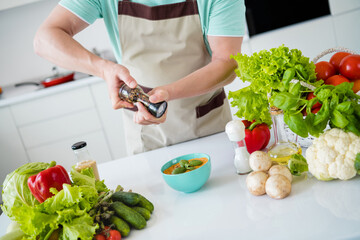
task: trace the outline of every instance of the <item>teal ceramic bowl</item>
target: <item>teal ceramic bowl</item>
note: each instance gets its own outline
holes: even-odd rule
[[[172,188],[178,191],[189,193],[194,192],[200,189],[206,182],[210,176],[211,169],[211,165],[210,156],[206,154],[202,153],[194,153],[190,154],[184,155],[173,159],[167,162],[162,166],[161,171],[163,177],[166,183]],[[179,174],[165,174],[164,171],[171,166],[177,163],[181,160],[188,160],[196,158],[202,158],[204,157],[208,159],[208,160],[205,164],[198,168],[191,171]]]

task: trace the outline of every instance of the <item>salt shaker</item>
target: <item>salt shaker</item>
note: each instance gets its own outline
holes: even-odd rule
[[[245,127],[242,121],[240,120],[233,120],[229,122],[228,122],[225,128],[225,130],[229,139],[232,143],[234,148],[235,153],[234,160],[234,165],[236,169],[237,174],[243,175],[248,173],[252,171],[251,170],[249,163],[249,156],[250,156],[247,150],[245,139]]]
[[[125,83],[120,87],[119,92],[120,99],[121,99],[130,103],[141,102],[147,109],[151,114],[157,118],[160,118],[165,112],[167,107],[167,103],[168,102],[164,101],[157,103],[151,103],[149,99],[149,97],[138,85],[136,88],[132,88],[128,87]]]

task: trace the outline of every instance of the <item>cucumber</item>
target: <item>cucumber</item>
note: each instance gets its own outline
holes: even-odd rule
[[[136,206],[131,208],[133,208],[133,209],[139,213],[144,217],[146,221],[150,219],[151,215],[150,211],[148,209],[141,207]]]
[[[154,209],[154,205],[147,199],[143,196],[139,194],[140,198],[140,199],[137,205],[138,206],[145,208],[151,212],[149,213],[152,213]]]
[[[128,224],[136,229],[141,229],[145,228],[146,224],[146,221],[144,217],[140,214],[134,210],[123,203],[119,201],[116,201],[111,204],[111,208],[114,210],[116,215],[126,221]]]
[[[137,205],[140,200],[140,198],[139,194],[133,192],[129,192],[120,191],[113,193],[111,197],[113,201],[119,201],[124,203],[129,206],[133,206]]]
[[[120,233],[122,237],[125,237],[129,235],[130,231],[130,226],[122,219],[118,217],[113,215],[110,219],[110,221]]]

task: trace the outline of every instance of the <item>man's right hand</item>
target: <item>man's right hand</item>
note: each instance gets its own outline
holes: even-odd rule
[[[125,67],[119,64],[109,61],[108,60],[103,69],[103,78],[106,82],[108,86],[108,89],[113,109],[118,109],[123,108],[125,107],[130,108],[134,107],[134,105],[128,102],[121,100],[119,96],[119,90],[122,84],[124,83],[130,87],[134,89],[137,85],[137,84],[136,80],[131,76],[129,70]]]

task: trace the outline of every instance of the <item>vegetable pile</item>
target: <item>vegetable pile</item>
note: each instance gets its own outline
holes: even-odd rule
[[[105,236],[103,237],[110,237],[110,231],[115,230],[127,237],[131,227],[139,229],[146,227],[146,221],[144,217],[138,213],[134,206],[136,205],[143,212],[145,208],[152,212],[153,208],[153,204],[139,194],[133,193],[128,193],[139,196],[137,202],[132,204],[130,210],[128,206],[116,207],[123,202],[115,197],[123,189],[117,189],[115,192],[108,189],[103,181],[96,180],[92,168],[83,169],[79,172],[73,167],[70,172],[71,180],[63,167],[58,165],[54,162],[48,163],[36,162],[26,164],[7,175],[3,185],[2,197],[3,201],[2,210],[12,221],[17,223],[21,229],[16,234],[20,231],[24,239],[73,239],[92,240],[97,233]],[[124,230],[127,223],[127,217],[135,215],[142,220],[141,226],[135,225],[139,220],[133,221],[128,225],[128,230]],[[10,233],[2,238],[9,239],[9,235],[14,235]],[[126,213],[124,217],[122,208]],[[120,221],[125,222],[120,224]]]
[[[288,49],[283,45],[277,48],[270,49],[270,51],[264,50],[249,56],[241,54],[232,57],[238,62],[238,67],[235,72],[243,82],[247,81],[251,83],[248,87],[239,90],[235,92],[230,92],[228,97],[233,99],[231,103],[233,107],[238,107],[237,116],[250,121],[254,120],[264,122],[270,125],[271,121],[269,110],[269,106],[274,106],[282,110],[284,114],[284,120],[291,130],[298,135],[305,138],[311,135],[317,137],[324,132],[325,128],[329,124],[331,128],[337,128],[342,129],[347,132],[352,132],[360,137],[360,106],[359,102],[360,96],[355,94],[353,90],[354,82],[347,81],[334,83],[327,81],[331,78],[331,74],[336,74],[336,70],[332,73],[327,73],[321,72],[309,58],[304,57],[299,49]],[[352,66],[352,78],[356,78],[359,71],[357,68],[360,64],[355,64],[358,55],[349,55],[340,61],[339,70],[341,74],[342,71],[340,66]],[[351,59],[351,63],[345,64],[345,59]],[[351,74],[345,73],[344,69],[342,74]]]
[[[292,175],[289,169],[284,165],[273,165],[269,154],[261,151],[256,151],[251,154],[250,153],[249,164],[253,171],[247,176],[246,180],[246,184],[249,191],[252,195],[258,196],[266,194],[274,199],[282,199],[286,197],[290,194],[291,190]]]

